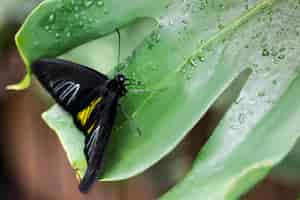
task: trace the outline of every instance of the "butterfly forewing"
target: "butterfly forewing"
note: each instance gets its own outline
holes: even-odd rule
[[[68,61],[56,59],[42,59],[33,63],[31,67],[34,73],[42,84],[61,106],[68,111],[74,114],[78,109],[82,107],[82,102],[91,91],[96,87],[104,84],[108,79],[106,76],[100,73],[85,66],[74,63]]]

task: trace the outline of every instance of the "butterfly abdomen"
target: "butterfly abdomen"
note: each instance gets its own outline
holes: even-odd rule
[[[118,98],[115,94],[110,93],[105,99],[103,110],[101,110],[101,115],[100,120],[98,124],[91,134],[90,133],[86,139],[84,152],[87,158],[88,166],[85,174],[79,185],[79,190],[84,193],[88,192],[93,183],[102,175],[105,161],[107,145],[109,140],[114,122],[115,121]],[[100,104],[99,107],[100,109]]]

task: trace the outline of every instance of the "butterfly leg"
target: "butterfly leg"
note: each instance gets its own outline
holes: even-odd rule
[[[130,123],[131,127],[133,126],[137,132],[140,137],[142,134],[142,132],[138,125],[136,124],[134,120],[125,110],[122,106],[123,105],[119,104],[120,109],[122,113],[125,117]]]
[[[162,92],[168,88],[154,89],[143,89],[137,88],[135,89],[131,89],[130,88],[129,93],[138,94],[148,93],[155,92]]]

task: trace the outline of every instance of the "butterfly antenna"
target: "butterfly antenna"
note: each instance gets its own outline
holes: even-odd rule
[[[120,63],[121,49],[121,36],[120,32],[118,28],[116,28],[116,30],[118,38],[118,64],[117,62],[118,66]]]

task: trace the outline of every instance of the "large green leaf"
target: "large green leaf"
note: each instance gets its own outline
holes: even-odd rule
[[[117,27],[127,25],[131,28],[133,20],[143,17],[152,17],[159,25],[135,50],[131,57],[127,59],[123,73],[141,82],[144,87],[156,91],[138,95],[129,94],[121,103],[139,125],[143,132],[142,136],[138,136],[127,121],[119,115],[108,152],[109,157],[102,180],[118,180],[127,178],[140,173],[152,165],[173,149],[183,138],[218,97],[243,70],[250,68],[252,72],[239,97],[227,113],[198,157],[191,171],[184,180],[162,198],[167,199],[234,199],[246,191],[258,181],[289,152],[299,135],[299,104],[296,97],[300,82],[298,76],[300,45],[299,33],[300,29],[300,6],[298,1],[254,0],[250,1],[238,0],[184,0],[165,1],[155,2],[146,0],[132,1],[78,1],[74,6],[73,1],[47,0],[36,9],[28,19],[17,36],[17,43],[27,65],[37,58],[48,56],[56,56],[79,45],[112,32]],[[85,167],[85,161],[82,152],[83,139],[67,114],[56,106],[43,115],[49,126],[55,130],[65,148],[72,165],[82,173]],[[81,63],[89,63],[90,51],[81,51]],[[111,71],[114,63],[109,66],[100,71]],[[127,54],[137,42],[128,46]],[[138,34],[142,39],[145,34]],[[79,23],[83,21],[84,27]]]
[[[16,36],[16,42],[20,53],[27,67],[28,72],[23,81],[15,85],[9,86],[8,89],[20,90],[28,87],[30,83],[31,79],[30,65],[33,61],[45,56],[49,57],[57,56],[71,49],[84,43],[105,35],[116,30],[116,28],[127,24],[138,18],[151,17],[157,16],[171,0],[161,0],[159,4],[151,1],[141,1],[137,0],[128,2],[120,2],[116,0],[112,1],[94,0],[68,0],[64,1],[58,0],[46,0],[41,3],[31,14],[27,19],[22,27]]]
[[[272,170],[271,175],[273,179],[277,179],[286,183],[298,185],[298,184],[300,180],[300,176],[298,172],[298,171],[300,167],[300,160],[299,156],[300,150],[300,141],[299,138],[295,146],[292,151],[288,154],[280,164],[273,169]]]

